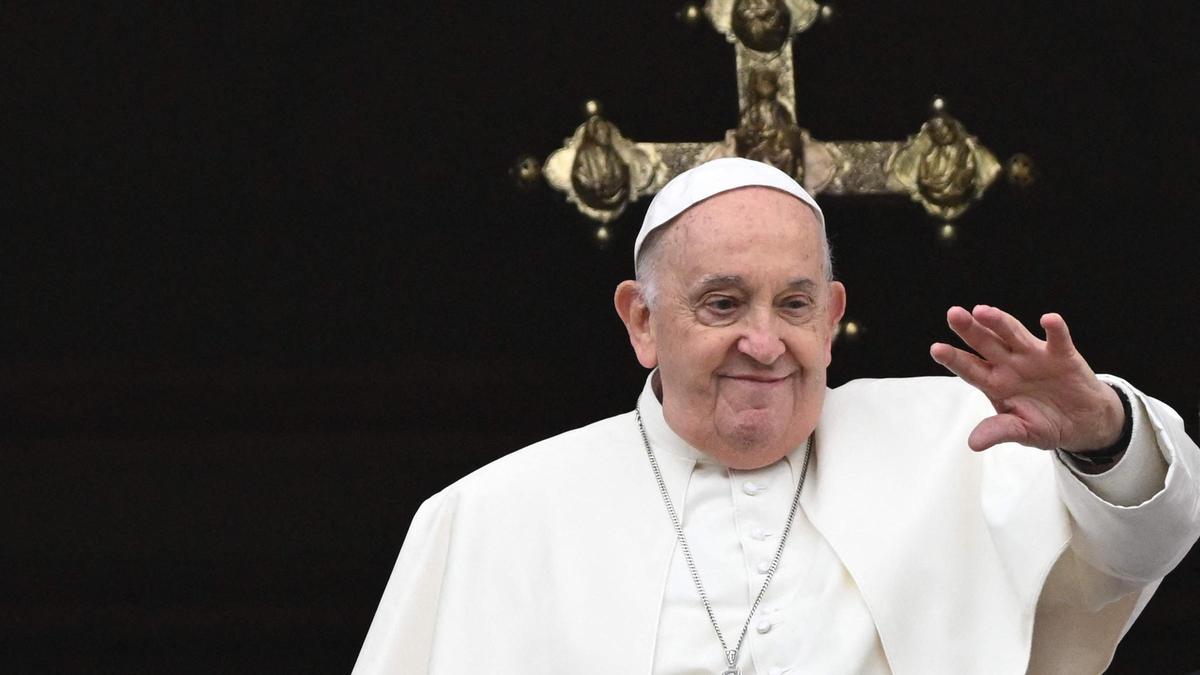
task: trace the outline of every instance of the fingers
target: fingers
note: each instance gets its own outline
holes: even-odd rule
[[[990,330],[1007,345],[1010,350],[1016,350],[1027,346],[1037,339],[1013,316],[995,307],[984,305],[977,305],[972,312],[972,316],[982,325]]]
[[[1025,425],[1018,416],[1007,414],[998,414],[983,420],[974,428],[968,438],[968,444],[971,449],[978,452],[1006,442],[1013,442],[1028,444],[1030,440]]]
[[[976,319],[974,315],[961,307],[956,306],[950,308],[947,313],[947,322],[951,329],[970,347],[986,359],[991,360],[1003,357],[1009,352],[1009,348],[999,336],[989,328]],[[977,311],[983,306],[976,306]]]
[[[973,354],[944,343],[936,343],[930,347],[930,355],[935,361],[955,374],[968,383],[977,388],[985,386],[991,367],[986,361]]]
[[[1041,342],[1018,319],[998,308],[986,305],[976,305],[970,312],[960,307],[952,307],[947,314],[947,321],[951,328],[973,349],[989,361],[1031,347]],[[1046,342],[1051,353],[1068,354],[1075,350],[1067,325],[1058,313],[1049,313],[1041,317],[1041,324],[1046,333]]]
[[[1055,354],[1071,354],[1075,349],[1068,328],[1064,319],[1058,313],[1048,313],[1041,317],[1040,323],[1045,331],[1048,350]]]

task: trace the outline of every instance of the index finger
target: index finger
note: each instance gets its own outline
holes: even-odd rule
[[[983,325],[994,332],[1011,349],[1027,347],[1037,339],[1021,322],[1010,314],[996,307],[985,305],[977,305],[972,312],[972,316]]]
[[[989,360],[1002,358],[1008,354],[1009,348],[999,336],[983,324],[976,320],[972,313],[961,307],[955,306],[949,309],[947,313],[947,322],[950,327],[963,341],[980,355]]]

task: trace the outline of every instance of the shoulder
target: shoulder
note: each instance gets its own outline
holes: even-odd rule
[[[620,475],[627,464],[643,455],[632,412],[614,416],[556,435],[515,451],[476,470],[447,487],[441,492],[459,497],[499,496],[515,494],[558,495],[559,487],[567,483],[576,483],[586,476],[585,484],[608,480],[615,474]]]
[[[865,378],[852,380],[830,390],[833,393],[844,395],[869,396],[903,396],[918,392],[952,395],[973,389],[959,378],[952,376],[925,376],[921,377],[886,378]]]
[[[957,421],[972,425],[980,419],[992,413],[990,404],[980,392],[956,377],[915,377],[911,378],[867,379],[854,380],[829,391],[826,398],[821,424],[826,427],[852,428],[857,427],[873,428],[888,427],[899,433],[908,430],[918,431],[926,420],[937,423],[943,429]]]
[[[954,403],[973,402],[984,397],[978,391],[957,377],[947,376],[920,377],[853,380],[829,391],[827,401],[836,406],[847,404],[906,405],[918,402],[923,405],[931,403]]]

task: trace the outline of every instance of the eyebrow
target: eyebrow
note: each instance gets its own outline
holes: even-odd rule
[[[800,290],[808,292],[815,291],[818,286],[818,284],[811,279],[805,277],[801,277],[790,280],[786,287],[790,290]]]
[[[698,294],[719,288],[738,287],[744,286],[744,278],[739,275],[709,274],[701,278],[694,287],[693,292]],[[797,277],[788,282],[786,288],[790,290],[800,290],[808,292],[814,291],[817,287],[817,283],[807,277]]]
[[[739,275],[733,275],[712,274],[702,277],[695,285],[693,290],[697,293],[701,293],[719,288],[736,287],[740,287],[744,285],[744,279]]]

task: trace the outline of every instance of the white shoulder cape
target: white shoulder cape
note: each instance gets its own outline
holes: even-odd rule
[[[1179,562],[1200,534],[1200,453],[1173,410],[1115,378],[1106,378],[1139,400],[1151,428],[1135,429],[1135,436],[1150,439],[1169,465],[1164,488],[1134,508],[1111,505],[1094,495],[1053,454],[1010,445],[975,454],[965,446],[970,429],[992,410],[984,397],[955,377],[855,381],[828,392],[818,427],[815,457],[801,506],[853,576],[875,621],[890,668],[897,674],[1099,673],[1163,576]],[[377,674],[650,674],[663,589],[676,544],[631,412],[568,432],[511,454],[458,481],[425,502],[415,516],[354,670],[357,675]],[[690,461],[666,453],[659,458],[669,490],[678,493],[691,470]]]

